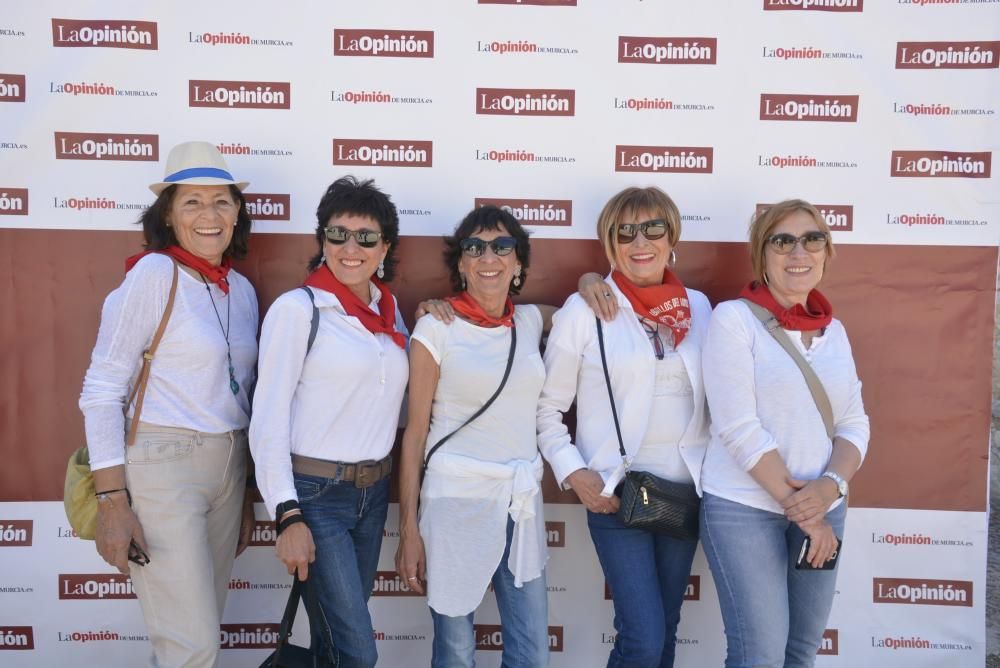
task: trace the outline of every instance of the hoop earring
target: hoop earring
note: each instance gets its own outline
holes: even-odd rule
[[[767,275],[766,272],[763,272],[763,282],[765,286],[768,286],[769,284],[769,280]]]
[[[677,262],[677,256],[676,251],[672,249],[671,251],[670,258],[670,266],[675,266]]]
[[[380,261],[378,268],[376,272],[376,276],[380,279],[383,279],[385,274],[384,267],[384,261]]]

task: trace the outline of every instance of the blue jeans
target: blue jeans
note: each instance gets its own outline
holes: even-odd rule
[[[607,663],[608,668],[671,668],[674,662],[677,627],[697,542],[681,540],[643,530],[626,527],[614,514],[597,514],[587,511],[589,530],[606,580],[611,589],[614,606],[614,625],[617,635]]]
[[[548,613],[546,580],[544,574],[518,588],[514,586],[514,577],[507,565],[514,523],[508,517],[506,547],[492,580],[500,615],[503,646],[501,668],[542,668],[548,665]],[[476,643],[473,620],[474,613],[453,617],[440,614],[431,609],[434,627],[432,668],[472,668],[475,664],[474,658]]]
[[[795,565],[804,536],[799,527],[780,514],[754,508],[705,493],[701,509],[701,539],[717,587],[727,640],[726,668],[796,668],[813,666],[832,605],[836,581],[836,571],[796,570]],[[846,512],[846,502],[825,515],[836,535],[842,539]]]
[[[311,532],[316,549],[316,561],[311,564],[305,593],[306,608],[309,613],[312,651],[322,666],[324,661],[342,668],[372,668],[378,657],[367,603],[372,591],[387,513],[389,482],[388,477],[367,488],[356,488],[353,483],[295,473],[294,481],[302,512]]]

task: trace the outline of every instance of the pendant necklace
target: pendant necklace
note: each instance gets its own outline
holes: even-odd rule
[[[227,357],[229,377],[229,386],[231,391],[234,395],[238,395],[240,389],[240,385],[235,378],[234,367],[232,362],[230,340],[229,341],[231,306],[231,296],[227,294],[227,319],[225,327],[223,327],[220,314],[217,308],[208,283],[203,274],[201,277],[204,283],[219,324],[225,339],[227,347]]]

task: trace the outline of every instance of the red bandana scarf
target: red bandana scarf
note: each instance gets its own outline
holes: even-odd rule
[[[675,348],[679,347],[691,326],[691,312],[686,289],[678,277],[668,269],[665,269],[662,284],[643,287],[635,285],[618,270],[612,271],[612,277],[618,287],[627,298],[638,316],[665,325],[672,330]]]
[[[125,263],[126,273],[131,270],[138,261],[147,255],[153,253],[159,253],[167,255],[173,258],[183,265],[203,275],[208,281],[217,285],[225,295],[229,293],[229,285],[227,277],[231,267],[231,262],[228,258],[224,258],[219,266],[213,265],[206,260],[194,255],[176,244],[161,250],[148,250],[127,258]]]
[[[502,315],[498,319],[487,314],[479,303],[466,292],[462,292],[460,295],[446,298],[458,314],[473,324],[484,327],[493,327],[502,326],[509,327],[513,326],[514,306],[509,296],[506,301]]]
[[[337,297],[347,314],[358,319],[365,328],[373,334],[382,333],[390,336],[396,345],[405,349],[406,337],[395,329],[395,301],[386,285],[376,278],[371,279],[382,295],[378,303],[379,313],[372,311],[368,304],[363,302],[346,286],[338,281],[328,266],[324,264],[309,275],[303,285],[330,292]]]
[[[767,287],[756,281],[752,281],[740,292],[740,297],[748,300],[765,308],[773,314],[783,329],[798,331],[806,331],[817,330],[827,327],[831,322],[833,313],[831,304],[818,290],[814,289],[809,293],[805,306],[796,304],[789,308],[782,307],[775,299]]]

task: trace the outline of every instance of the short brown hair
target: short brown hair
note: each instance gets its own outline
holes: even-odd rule
[[[753,274],[755,279],[759,282],[764,282],[765,264],[765,255],[768,239],[776,226],[793,213],[800,211],[804,212],[811,216],[816,223],[819,229],[827,234],[826,256],[827,260],[835,257],[835,253],[830,229],[823,216],[813,205],[803,199],[789,199],[772,205],[755,216],[750,226],[749,233],[749,249]]]
[[[606,203],[599,216],[597,223],[597,233],[610,263],[614,266],[614,259],[617,246],[617,236],[614,232],[615,226],[626,216],[634,217],[641,212],[646,212],[656,217],[661,217],[667,222],[667,238],[672,248],[679,240],[681,232],[681,218],[677,206],[667,194],[656,186],[643,188],[629,187],[616,194]]]

